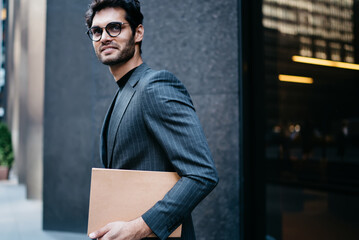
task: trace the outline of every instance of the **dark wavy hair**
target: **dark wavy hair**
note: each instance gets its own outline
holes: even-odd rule
[[[120,8],[124,9],[126,13],[126,17],[125,18],[129,23],[132,30],[133,35],[135,35],[135,33],[137,26],[143,23],[143,15],[141,12],[140,6],[140,2],[137,0],[93,0],[91,4],[90,4],[85,16],[86,24],[89,29],[92,25],[93,19],[96,13],[103,9],[108,8]],[[141,48],[141,43],[143,42],[140,42],[140,50]]]

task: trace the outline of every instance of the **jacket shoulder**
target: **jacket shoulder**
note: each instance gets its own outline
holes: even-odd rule
[[[166,70],[156,70],[148,69],[150,70],[146,71],[144,78],[145,79],[149,82],[168,80],[176,80],[178,81],[174,74]]]
[[[156,70],[148,69],[142,76],[137,87],[138,91],[147,91],[154,88],[171,87],[181,88],[185,89],[184,85],[178,80],[174,74],[166,70]]]

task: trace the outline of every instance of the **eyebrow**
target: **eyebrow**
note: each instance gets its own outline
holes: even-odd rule
[[[98,25],[93,25],[89,28],[96,27],[101,27]],[[106,23],[105,27],[107,25]]]
[[[97,25],[91,24],[93,25],[89,28],[94,27],[101,27],[98,23]],[[105,22],[104,27],[109,23],[113,22],[115,21],[111,21],[106,23]]]
[[[105,27],[110,23],[121,23],[126,24],[126,22],[118,21],[111,21],[107,23],[106,23],[103,28]],[[98,25],[94,25],[89,28],[96,27],[100,27],[100,28],[102,27]]]

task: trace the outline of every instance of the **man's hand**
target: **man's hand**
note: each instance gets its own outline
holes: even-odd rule
[[[95,239],[99,238],[102,240],[139,240],[146,237],[152,233],[151,229],[148,226],[141,217],[129,222],[121,222],[121,221],[109,223],[104,227],[88,235],[91,239]]]

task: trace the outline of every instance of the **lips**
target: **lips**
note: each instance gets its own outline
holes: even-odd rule
[[[112,45],[106,45],[100,48],[100,52],[104,52],[107,51],[105,52],[109,51],[117,49],[118,48]]]

